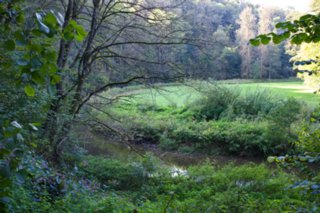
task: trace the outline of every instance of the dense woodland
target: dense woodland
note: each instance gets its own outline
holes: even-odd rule
[[[320,33],[319,0],[312,0],[312,14],[301,14],[291,9],[254,5],[241,0],[96,0],[1,0],[0,5],[0,205],[0,212],[319,212],[320,111],[319,106],[319,51]],[[172,165],[165,160],[168,153],[183,157],[195,157],[197,162],[177,168],[178,160]],[[127,150],[124,159],[116,158],[116,144],[121,144]],[[296,75],[304,82],[293,79]]]

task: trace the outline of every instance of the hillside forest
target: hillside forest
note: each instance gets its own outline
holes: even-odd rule
[[[113,212],[117,213],[240,212],[320,212],[320,188],[320,95],[319,53],[320,43],[320,0],[311,0],[309,12],[301,12],[292,7],[264,6],[243,0],[0,0],[0,212]]]

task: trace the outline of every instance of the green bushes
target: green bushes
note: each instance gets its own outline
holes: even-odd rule
[[[281,172],[272,171],[265,166],[246,165],[237,167],[230,165],[219,169],[207,163],[203,165],[192,167],[188,169],[188,177],[181,177],[177,180],[169,179],[164,186],[158,188],[158,195],[157,202],[150,202],[137,209],[142,211],[148,207],[157,212],[250,212],[290,212],[305,208],[312,208],[311,202],[307,204],[306,199],[296,190],[289,189],[290,181],[290,177]]]
[[[233,122],[214,122],[212,127],[208,130],[207,134],[211,141],[219,142],[218,146],[225,150],[229,154],[241,155],[248,156],[264,156],[271,153],[277,151],[273,149],[273,143],[265,133],[266,129],[265,123],[261,123],[257,122],[253,123]]]
[[[182,107],[172,106],[167,106],[131,103],[123,104],[114,107],[116,113],[125,123],[126,130],[132,133],[133,138],[136,143],[148,143],[159,145],[162,149],[171,150],[176,150],[188,153],[196,152],[204,152],[212,155],[219,153],[246,156],[266,156],[272,154],[282,154],[293,148],[292,144],[297,138],[296,130],[298,129],[306,115],[302,114],[302,104],[298,101],[294,99],[289,99],[279,100],[267,91],[258,89],[254,91],[241,91],[234,87],[220,86],[218,85],[213,87],[195,102]]]
[[[148,122],[140,122],[139,120],[135,120],[132,125],[135,128],[131,131],[139,131],[135,133],[136,142],[140,142],[143,137],[146,142],[159,143],[160,147],[166,150],[180,150],[188,153],[196,151],[200,152],[204,152],[208,154],[214,154],[218,153],[225,154],[249,156],[266,156],[269,154],[276,154],[280,150],[282,150],[282,146],[277,147],[277,142],[282,141],[284,135],[283,132],[270,132],[270,128],[268,122],[264,122],[235,121],[177,121],[173,124],[170,120],[166,120],[152,120],[152,125],[149,125]],[[158,140],[154,140],[154,138],[158,138]]]
[[[214,88],[210,89],[204,97],[195,102],[191,108],[195,115],[198,119],[215,120],[225,119],[229,120],[240,119],[238,118],[256,120],[266,116],[272,109],[276,104],[275,98],[267,91],[258,89],[253,92],[247,92],[244,94],[239,90],[234,89],[236,88],[231,88],[220,86],[215,86]]]
[[[97,179],[101,183],[105,186],[109,188],[113,188],[119,190],[133,190],[141,188],[155,168],[155,164],[151,158],[144,159],[143,161],[137,161],[130,163],[125,163],[121,161],[113,159],[109,159],[101,157],[87,156],[81,164],[80,168],[85,172],[86,176]]]
[[[294,141],[297,140],[297,133],[293,126],[294,122],[301,122],[302,119],[300,117],[305,116],[301,113],[302,107],[301,103],[296,100],[292,98],[284,101],[279,101],[276,106],[272,109],[267,118],[268,122],[268,128],[265,133],[268,134],[271,140],[273,140],[275,149],[279,150],[281,154],[288,153],[293,146]]]
[[[220,119],[222,115],[229,107],[234,105],[240,95],[240,93],[236,92],[235,91],[225,87],[214,86],[209,92],[208,90],[208,95],[199,100],[194,103],[193,111],[195,112],[195,116],[200,119],[212,120],[212,119],[216,120]]]
[[[49,199],[45,197],[36,197],[27,184],[12,189],[13,202],[9,211],[16,212],[137,212],[153,213],[168,212],[297,212],[309,212],[313,209],[317,213],[317,197],[304,194],[298,189],[289,186],[298,179],[279,170],[274,170],[262,165],[249,164],[240,166],[229,165],[219,168],[207,162],[203,164],[188,168],[186,175],[172,176],[169,169],[158,160],[151,156],[141,160],[135,160],[128,163],[100,157],[89,156],[84,158],[84,161],[76,174],[66,173],[66,177],[69,186],[63,195]],[[44,175],[54,175],[55,171],[50,168]]]

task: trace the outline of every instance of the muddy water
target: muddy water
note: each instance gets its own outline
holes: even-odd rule
[[[95,155],[103,155],[124,161],[128,161],[143,155],[148,152],[152,153],[159,158],[166,164],[169,166],[175,166],[181,168],[185,168],[189,166],[196,165],[208,160],[217,165],[222,166],[229,163],[234,163],[235,165],[239,165],[252,162],[253,163],[261,163],[265,160],[262,158],[249,158],[226,156],[209,156],[204,154],[198,153],[189,154],[176,152],[166,151],[162,150],[156,146],[148,145],[134,145],[130,144],[130,146],[127,144],[122,142],[112,141],[105,137],[97,134],[91,134],[86,136],[86,148],[90,154]]]

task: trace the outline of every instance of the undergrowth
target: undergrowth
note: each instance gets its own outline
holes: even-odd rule
[[[249,164],[240,166],[228,165],[220,168],[208,162],[188,168],[185,173],[178,175],[172,175],[172,170],[150,155],[143,160],[127,163],[102,157],[86,156],[72,169],[68,169],[68,173],[62,177],[52,169],[42,167],[32,168],[32,173],[37,175],[12,190],[13,201],[11,207],[11,212],[139,212],[149,213],[172,212],[306,212],[317,209],[316,197],[306,193],[301,189],[290,187],[296,178],[281,171],[268,168],[264,165],[258,165]],[[36,163],[46,164],[44,160],[34,159]],[[34,190],[38,185],[42,187],[40,191]],[[53,193],[49,188],[54,188],[58,193]],[[64,184],[59,189],[58,181]],[[39,181],[43,184],[37,185]]]
[[[208,154],[214,154],[218,153],[223,154],[247,156],[263,156],[287,153],[293,148],[292,144],[297,138],[297,131],[308,114],[308,108],[301,102],[293,98],[283,99],[278,98],[266,90],[259,90],[251,92],[247,92],[232,88],[216,85],[204,93],[203,96],[195,101],[182,106],[169,105],[165,106],[147,103],[140,104],[133,102],[121,102],[116,104],[110,109],[110,113],[114,114],[122,121],[126,131],[130,132],[133,138],[136,143],[150,143],[159,145],[160,148],[167,150],[177,150],[188,153],[197,152],[204,152]],[[108,117],[98,113],[98,117],[108,121]],[[97,127],[98,131],[104,131],[102,130]]]

